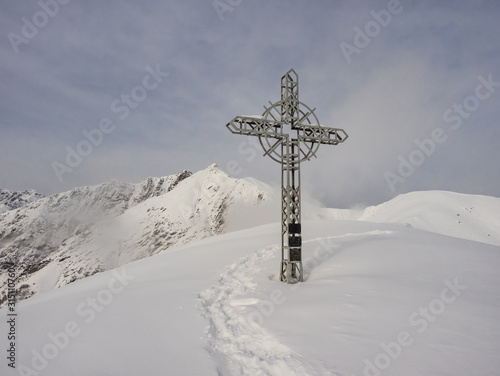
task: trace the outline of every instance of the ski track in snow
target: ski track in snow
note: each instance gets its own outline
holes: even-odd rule
[[[218,363],[218,374],[222,376],[255,375],[289,376],[293,375],[302,376],[311,375],[332,376],[337,375],[320,364],[311,364],[283,344],[257,324],[251,321],[245,310],[245,306],[257,304],[260,300],[251,298],[241,298],[241,296],[254,290],[257,285],[253,282],[253,278],[257,271],[255,265],[274,257],[279,253],[279,246],[273,246],[258,251],[241,259],[236,263],[231,265],[221,276],[217,284],[199,294],[202,304],[204,317],[208,319],[210,324],[208,329],[209,345],[208,350]]]

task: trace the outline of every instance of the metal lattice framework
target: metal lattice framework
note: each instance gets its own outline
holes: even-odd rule
[[[300,162],[316,157],[320,144],[336,145],[345,141],[348,136],[344,130],[322,126],[313,110],[299,100],[299,83],[297,73],[292,69],[281,78],[281,100],[275,103],[269,102],[269,107],[264,106],[265,110],[262,116],[237,116],[225,126],[233,133],[258,137],[266,156],[281,164],[282,200],[281,210],[282,214],[282,258],[280,272],[280,280],[287,283],[294,283],[303,281],[301,221]]]

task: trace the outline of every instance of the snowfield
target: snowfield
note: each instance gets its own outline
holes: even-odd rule
[[[280,258],[280,226],[278,221],[198,240],[84,279],[20,302],[16,307],[16,369],[9,368],[4,355],[1,375],[131,375],[326,375],[361,376],[500,375],[500,212],[500,198],[431,191],[402,195],[384,204],[360,212],[307,207],[303,224],[305,283],[285,285],[277,280]],[[7,348],[7,307],[0,310],[3,348]],[[245,224],[245,212],[232,213],[234,223]]]

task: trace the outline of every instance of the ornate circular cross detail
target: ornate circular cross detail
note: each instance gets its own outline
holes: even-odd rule
[[[287,154],[286,148],[286,144],[293,145],[298,148],[299,154],[299,159],[294,162],[300,162],[311,159],[316,153],[320,145],[317,141],[308,139],[309,130],[313,127],[321,127],[317,117],[312,109],[300,101],[289,103],[285,100],[281,100],[266,108],[262,116],[266,122],[275,122],[279,123],[277,130],[282,137],[276,140],[276,135],[267,133],[259,136],[259,141],[266,155],[278,163],[282,163],[285,154]],[[284,115],[287,109],[293,108],[297,115],[290,119],[285,119]]]

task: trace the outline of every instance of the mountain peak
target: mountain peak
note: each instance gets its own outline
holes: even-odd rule
[[[266,195],[260,187],[246,180],[230,178],[214,164],[194,174],[186,170],[165,177],[149,177],[137,184],[121,182],[115,179],[97,185],[81,187],[39,199],[35,203],[0,214],[0,261],[13,260],[19,269],[18,285],[26,288],[18,292],[18,298],[23,299],[36,293],[49,290],[102,271],[111,269],[192,241],[221,233],[226,230],[230,208],[235,207],[255,206],[263,201]],[[3,274],[0,278],[0,290],[4,292],[5,279]],[[6,299],[0,295],[0,305]]]

